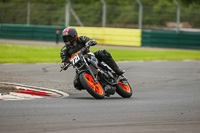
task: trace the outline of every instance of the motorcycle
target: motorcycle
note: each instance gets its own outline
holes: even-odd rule
[[[60,72],[61,70],[67,70],[70,65],[72,65],[79,77],[80,82],[86,91],[95,98],[98,99],[103,99],[105,96],[110,97],[110,95],[114,95],[116,91],[121,97],[126,98],[130,98],[132,95],[132,89],[126,77],[122,75],[118,76],[105,62],[101,61],[100,63],[92,52],[90,52],[84,55],[83,52],[91,46],[87,45],[74,54],[72,56],[69,60],[69,64],[68,62],[65,67],[61,68]]]

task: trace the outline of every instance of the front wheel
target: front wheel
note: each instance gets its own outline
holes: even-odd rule
[[[95,82],[91,75],[85,72],[84,72],[80,74],[79,77],[80,81],[82,85],[87,91],[87,92],[93,96],[94,98],[99,99],[103,99],[105,95],[105,91],[104,90],[98,81],[95,85]]]
[[[126,84],[122,83],[119,79],[118,82],[118,84],[116,86],[116,91],[121,97],[126,98],[130,98],[132,95],[132,89],[129,83],[128,82],[129,81],[125,81],[127,82]]]

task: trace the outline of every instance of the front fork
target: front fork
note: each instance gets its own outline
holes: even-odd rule
[[[86,68],[89,72],[94,80],[95,83],[93,84],[97,84],[98,82],[91,69],[87,63],[85,63],[86,67]],[[83,57],[84,62],[86,62],[86,61]]]

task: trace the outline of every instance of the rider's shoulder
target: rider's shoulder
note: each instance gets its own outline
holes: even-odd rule
[[[86,36],[80,36],[79,38],[78,36],[78,41],[82,42],[86,42],[90,40],[90,38]]]
[[[63,51],[67,50],[67,47],[65,46],[64,45],[61,49],[61,51]]]

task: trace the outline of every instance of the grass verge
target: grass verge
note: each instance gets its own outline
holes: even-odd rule
[[[60,55],[60,51],[61,47],[40,46],[19,45],[4,44],[0,44],[0,63],[34,63],[55,62],[61,62]],[[151,61],[152,60],[188,60],[186,59],[193,60],[200,60],[200,53],[199,51],[181,50],[145,50],[137,49],[139,50],[121,49],[107,49],[111,54],[116,61],[139,60]],[[94,52],[100,49],[94,47],[94,48],[89,49],[93,52]]]

